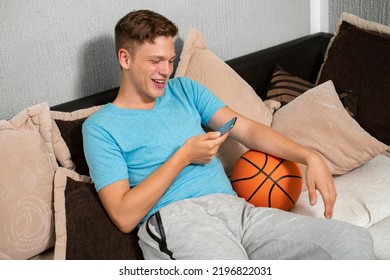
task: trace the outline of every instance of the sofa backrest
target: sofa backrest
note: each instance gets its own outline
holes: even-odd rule
[[[265,89],[272,74],[273,67],[277,63],[286,71],[314,84],[316,80],[320,67],[323,62],[325,53],[330,40],[333,35],[328,33],[324,33],[320,32],[284,43],[227,61],[225,62],[234,69],[242,78],[248,82],[260,97],[264,100],[266,94]]]
[[[264,101],[265,89],[272,73],[273,68],[276,62],[287,71],[308,81],[315,83],[317,75],[322,63],[326,49],[332,34],[319,32],[315,34],[309,35],[284,43],[226,61],[226,63],[236,71],[256,92]],[[59,111],[70,112],[79,109],[105,104],[114,100],[118,92],[119,88],[114,88],[109,90],[98,93],[51,107],[52,110]]]

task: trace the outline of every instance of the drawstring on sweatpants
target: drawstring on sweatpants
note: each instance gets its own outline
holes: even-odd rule
[[[146,228],[147,232],[150,236],[153,239],[159,244],[159,248],[161,252],[165,253],[173,260],[175,260],[174,256],[173,258],[173,253],[168,249],[166,239],[165,233],[160,214],[160,212],[159,211],[150,217],[149,217],[146,223]],[[154,235],[150,229],[149,225],[150,219],[154,216],[155,216],[159,233],[160,233],[161,239]]]

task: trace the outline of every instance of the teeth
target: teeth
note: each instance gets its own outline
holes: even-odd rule
[[[164,83],[164,80],[162,80],[154,79],[154,81],[161,84]]]

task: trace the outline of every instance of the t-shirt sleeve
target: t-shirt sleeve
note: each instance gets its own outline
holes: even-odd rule
[[[97,125],[93,124],[89,124],[87,121],[83,125],[82,129],[83,137],[83,142],[85,157],[88,164],[91,178],[95,185],[96,190],[98,191],[106,186],[119,180],[128,179],[127,166],[121,150],[109,133]]]
[[[206,126],[217,111],[227,105],[221,100],[207,88],[199,83],[191,79],[187,78],[181,78],[192,90],[187,90],[186,92],[190,97],[193,101],[201,117],[202,124]]]

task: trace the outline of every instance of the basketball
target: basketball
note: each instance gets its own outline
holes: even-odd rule
[[[230,179],[233,187],[239,197],[243,198],[250,203],[257,207],[268,207],[277,208],[288,211],[292,208],[300,196],[302,189],[302,173],[299,164],[264,153],[253,150],[249,150],[240,157],[233,168]]]

